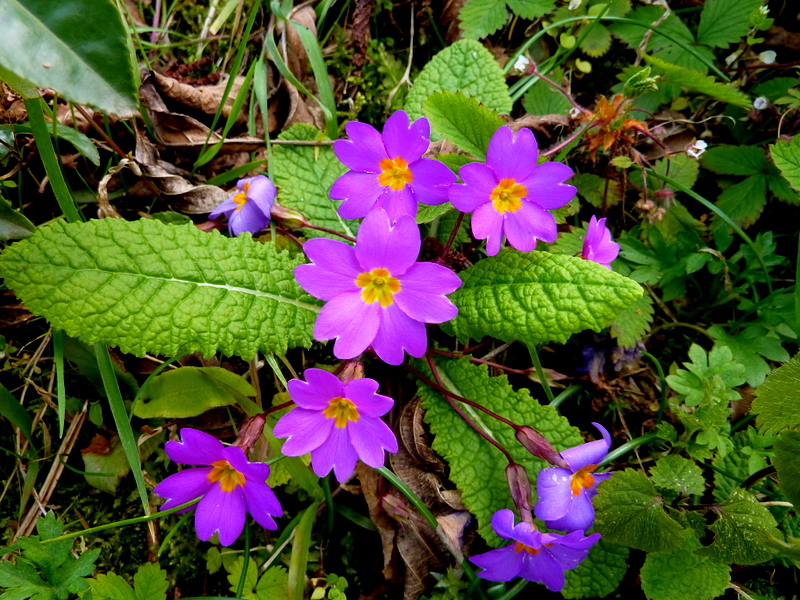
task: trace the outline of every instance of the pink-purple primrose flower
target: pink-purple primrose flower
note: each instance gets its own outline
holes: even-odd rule
[[[228,219],[229,230],[232,235],[237,236],[244,232],[256,233],[266,228],[270,220],[270,212],[273,206],[277,193],[276,187],[270,179],[263,175],[241,179],[237,183],[237,187],[240,191],[236,193],[216,207],[209,215],[209,220],[214,220],[223,215]]]
[[[491,520],[492,527],[501,538],[514,541],[511,545],[470,557],[470,561],[484,569],[477,574],[482,578],[492,581],[509,581],[518,576],[527,580],[542,583],[552,591],[561,591],[565,583],[564,572],[576,568],[587,556],[591,547],[601,538],[598,532],[585,537],[583,531],[576,531],[566,535],[551,533],[543,533],[535,528],[531,523],[521,522],[515,525],[513,511],[506,509],[496,511]]]
[[[376,393],[379,386],[375,380],[368,378],[355,379],[344,385],[335,375],[321,369],[309,368],[304,373],[305,381],[294,379],[288,382],[289,393],[297,406],[279,420],[274,429],[275,437],[288,438],[282,447],[282,454],[289,456],[300,456],[310,452],[312,468],[320,478],[333,470],[337,480],[344,483],[352,474],[358,458],[371,467],[378,468],[384,466],[384,450],[393,453],[398,451],[397,441],[391,430],[380,418],[393,407],[392,398]]]
[[[611,269],[610,263],[618,256],[620,249],[619,244],[611,240],[611,231],[605,226],[606,218],[598,219],[593,215],[587,228],[581,255],[584,259],[596,262],[610,269]]]
[[[411,215],[400,215],[393,224],[385,210],[377,208],[371,211],[360,225],[355,246],[324,238],[315,238],[305,243],[304,251],[312,263],[296,267],[294,273],[298,282],[309,294],[326,302],[315,323],[314,337],[321,341],[335,339],[334,354],[339,359],[349,359],[358,356],[370,345],[381,359],[388,364],[400,365],[404,358],[404,351],[415,357],[423,356],[427,348],[426,323],[442,323],[455,317],[457,309],[444,295],[454,292],[461,284],[460,278],[447,267],[429,262],[416,262],[421,246],[419,228]]]
[[[216,438],[199,430],[185,428],[180,431],[182,442],[168,441],[164,449],[171,460],[178,463],[202,467],[185,469],[168,477],[156,486],[155,493],[168,501],[161,506],[162,511],[201,497],[196,507],[195,526],[199,539],[205,541],[218,531],[220,544],[227,547],[238,538],[244,527],[247,511],[264,528],[274,530],[277,526],[273,517],[282,515],[282,508],[273,491],[266,483],[271,468],[263,463],[249,462],[242,449],[236,446],[225,446]]]
[[[573,175],[572,169],[558,162],[537,163],[539,145],[530,129],[521,129],[515,136],[506,125],[496,131],[489,144],[485,163],[470,163],[460,168],[460,176],[464,183],[451,186],[448,199],[461,212],[472,212],[472,231],[476,239],[487,239],[487,253],[491,256],[498,254],[505,236],[514,248],[523,252],[534,250],[537,239],[551,243],[557,238],[557,224],[550,211],[564,206],[576,195],[576,187],[562,183]]]
[[[352,121],[345,126],[349,140],[337,140],[334,144],[334,153],[350,170],[335,181],[330,192],[330,198],[344,201],[339,208],[339,214],[344,218],[352,219],[364,217],[374,208],[384,208],[393,221],[403,214],[416,215],[419,202],[431,205],[441,204],[448,200],[448,189],[456,180],[455,174],[441,162],[421,157],[429,147],[430,125],[427,119],[421,118],[410,124],[408,116],[404,111],[397,111],[385,122],[382,134],[368,124]]]
[[[610,434],[601,424],[593,423],[604,438],[561,451],[561,455],[570,468],[555,467],[543,469],[539,472],[537,480],[537,492],[539,498],[534,510],[537,518],[544,520],[548,528],[570,532],[587,530],[592,526],[595,514],[591,500],[596,494],[599,483],[611,477],[611,473],[594,473],[594,471],[607,454],[611,444]]]

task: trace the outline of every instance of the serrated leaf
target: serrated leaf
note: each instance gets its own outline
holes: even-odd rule
[[[791,142],[786,142],[782,140],[778,140],[774,145],[770,146],[771,155],[775,164],[794,190],[800,192],[800,135],[792,138]]]
[[[718,454],[713,458],[714,476],[713,492],[715,501],[720,502],[728,500],[734,488],[738,487],[750,476],[767,466],[765,458],[757,451],[758,447],[772,446],[771,438],[757,434],[755,428],[749,427],[747,429],[736,432],[731,438],[732,450],[723,455]]]
[[[629,549],[602,539],[593,546],[588,556],[576,569],[565,572],[565,585],[561,593],[567,600],[586,598],[603,598],[609,595],[617,589],[628,568],[628,561]]]
[[[523,98],[523,105],[527,113],[540,116],[552,114],[565,114],[572,106],[565,96],[540,80],[530,87]]]
[[[272,147],[272,157],[273,179],[279,191],[277,200],[280,205],[301,211],[312,224],[355,236],[358,225],[353,221],[343,219],[338,213],[339,202],[330,198],[329,191],[336,179],[348,170],[338,159],[330,146],[309,146],[281,144]],[[314,141],[321,141],[325,139],[324,134],[315,127],[307,124],[296,124],[278,136],[279,140]],[[306,237],[328,237],[340,239],[331,234],[308,228],[303,230]]]
[[[793,77],[775,77],[757,85],[752,89],[751,94],[756,97],[763,96],[773,102],[786,95],[789,89],[795,87],[798,83],[797,78]]]
[[[790,357],[777,338],[768,337],[761,328],[753,328],[747,329],[737,336],[729,335],[721,326],[715,325],[708,329],[709,335],[714,338],[716,344],[730,348],[734,359],[744,366],[746,382],[754,388],[760,386],[771,371],[771,367],[762,356],[776,357],[772,360],[788,361]]]
[[[300,289],[293,276],[293,269],[304,259],[277,252],[272,244],[259,244],[246,235],[229,240],[216,232],[204,233],[191,226],[171,226],[147,219],[131,222],[120,219],[106,219],[80,223],[57,222],[37,229],[33,236],[9,246],[0,257],[0,274],[31,311],[48,319],[53,326],[86,343],[102,341],[139,356],[146,352],[171,355],[183,350],[210,355],[217,351],[250,359],[259,349],[284,354],[287,348],[312,344],[312,329],[319,304]]]
[[[596,513],[594,529],[602,535],[606,541],[650,552],[666,551],[676,548],[682,543],[683,531],[677,522],[669,517],[665,511],[663,498],[658,494],[652,482],[642,473],[629,468],[615,473],[598,487],[598,494],[593,501]]]
[[[627,348],[631,348],[649,332],[653,321],[654,310],[652,297],[644,292],[630,307],[623,309],[611,323],[610,330],[610,335],[616,339],[618,345]]]
[[[460,91],[464,94],[475,98],[489,109],[504,114],[511,113],[512,103],[502,70],[491,53],[475,40],[459,40],[437,54],[431,59],[416,78],[406,100],[405,110],[413,120],[423,116],[422,104],[429,95],[435,92],[445,90],[452,92]]]
[[[507,0],[508,8],[516,15],[525,19],[532,20],[543,16],[553,10],[556,0]]]
[[[611,179],[604,178],[592,173],[581,173],[571,178],[570,183],[576,187],[578,195],[595,207],[600,208],[604,206],[609,207],[614,206],[620,202],[622,198],[622,189],[620,183]]]
[[[141,418],[185,418],[197,416],[212,408],[231,405],[237,403],[237,394],[245,396],[257,396],[256,390],[239,375],[220,367],[195,367],[185,366],[178,369],[164,372],[149,381],[134,409],[134,414]]]
[[[418,391],[426,411],[424,419],[429,425],[434,436],[433,449],[446,460],[450,468],[450,477],[462,494],[461,498],[467,508],[477,517],[479,534],[492,545],[499,545],[500,540],[491,528],[490,519],[496,510],[513,506],[504,472],[507,462],[502,454],[482,438],[457,415],[441,394],[419,382]],[[550,406],[542,406],[531,397],[526,389],[514,390],[505,375],[490,377],[486,365],[474,365],[466,358],[459,360],[437,360],[437,368],[445,386],[450,391],[474,401],[516,423],[525,424],[535,428],[548,438],[558,451],[583,443],[580,433]],[[513,431],[466,405],[461,405],[467,414],[491,436],[510,452],[517,462],[525,467],[534,483],[538,471],[547,464],[531,455],[516,441]],[[414,367],[431,376],[426,363],[417,360]]]
[[[685,496],[698,495],[705,492],[705,484],[700,467],[693,461],[677,455],[669,455],[659,459],[649,473],[655,487],[673,491]]]
[[[756,391],[756,397],[752,405],[752,411],[757,417],[757,423],[760,431],[766,434],[775,433],[785,428],[794,428],[800,425],[800,404],[797,400],[800,395],[800,354],[797,354],[788,362],[771,373],[764,382]]]
[[[166,592],[169,586],[167,579],[167,572],[161,568],[157,563],[146,563],[139,567],[134,577],[134,591],[136,596],[136,600],[165,600],[166,596]]]
[[[755,175],[764,172],[767,164],[766,158],[762,150],[757,146],[742,146],[718,145],[707,150],[700,159],[703,167],[719,174],[730,175]]]
[[[713,78],[693,69],[670,63],[658,57],[645,55],[644,57],[647,63],[652,66],[654,73],[661,76],[666,81],[677,85],[686,89],[710,96],[727,103],[749,109],[752,104],[750,99],[744,94],[730,85],[717,82]]]
[[[749,177],[725,189],[717,199],[716,206],[740,226],[747,227],[755,222],[761,214],[766,204],[766,189],[767,183],[765,175],[760,174]]]
[[[708,46],[724,48],[733,43],[739,42],[749,31],[751,26],[750,19],[752,12],[762,6],[763,0],[709,0],[703,5],[697,35],[697,42]]]
[[[655,552],[648,554],[641,571],[642,589],[651,600],[711,600],[722,595],[729,586],[730,578],[730,568],[726,565],[718,565],[694,552],[701,545],[691,531],[687,530],[679,548],[665,552]]]
[[[631,305],[642,294],[642,288],[632,280],[617,274],[598,264],[578,258],[535,251],[524,253],[506,249],[495,256],[484,259],[460,274],[463,284],[450,298],[460,311],[451,324],[456,335],[461,341],[470,338],[478,340],[488,335],[504,341],[518,340],[529,345],[550,341],[564,342],[574,333],[588,329],[598,331],[607,325],[621,311]]]
[[[112,572],[105,574],[100,574],[90,582],[90,587],[92,595],[92,600],[137,600],[137,597],[130,585],[121,577]]]
[[[467,0],[463,5],[459,13],[460,26],[465,39],[476,40],[490,35],[502,27],[508,18],[508,14],[505,8],[506,0]]]
[[[777,523],[767,508],[760,505],[753,495],[735,487],[729,500],[712,508],[719,518],[709,527],[715,534],[714,541],[710,546],[697,550],[697,554],[707,557],[716,563],[748,565],[758,564],[771,559],[776,552],[764,545],[770,536],[782,537],[777,528]]]
[[[417,224],[423,224],[428,223],[450,211],[453,207],[451,203],[447,202],[439,205],[420,205],[417,215],[415,217]]]
[[[796,507],[800,506],[800,432],[794,431],[784,431],[774,445],[774,455],[773,463],[776,467],[781,489],[791,503]]]
[[[503,125],[504,121],[495,111],[491,111],[476,99],[457,92],[442,91],[430,95],[423,104],[424,115],[430,120],[432,130],[462,149],[481,160],[485,160],[487,148],[494,133]]]
[[[258,580],[258,566],[252,557],[247,557],[248,566],[244,581],[242,596],[245,600],[256,600],[255,590]],[[242,570],[245,558],[244,556],[240,556],[234,561],[225,567],[228,572],[227,578],[230,585],[230,591],[236,593],[240,583]]]
[[[53,10],[52,0],[8,0],[0,4],[0,20],[3,24],[3,43],[0,47],[0,65],[18,77],[40,88],[52,88],[68,100],[123,117],[132,116],[138,112],[136,73],[126,41],[128,33],[114,2],[110,0],[63,0],[58,3],[58,10]]]
[[[285,600],[288,596],[288,574],[285,568],[281,566],[273,566],[268,569],[260,578],[256,587],[256,591],[255,596],[256,600]]]
[[[612,38],[611,34],[606,27],[598,24],[591,24],[583,26],[578,32],[576,36],[580,37],[585,28],[592,27],[580,45],[580,49],[584,51],[588,56],[596,58],[601,56],[607,52],[611,46]]]
[[[692,407],[704,404],[725,404],[730,401],[739,399],[738,393],[730,389],[743,384],[745,380],[744,367],[734,360],[730,348],[723,346],[715,346],[707,356],[705,350],[698,345],[692,344],[688,353],[692,363],[683,363],[687,370],[678,369],[675,374],[667,375],[667,381],[671,388],[680,394],[682,400],[688,406]],[[719,377],[724,389],[720,392],[716,387],[710,387],[709,382],[715,377]]]

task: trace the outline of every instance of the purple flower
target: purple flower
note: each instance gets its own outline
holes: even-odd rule
[[[620,249],[619,244],[611,240],[611,231],[605,226],[606,218],[598,219],[593,215],[587,228],[584,242],[582,250],[582,258],[595,262],[611,269],[610,263],[618,256]]]
[[[487,253],[491,256],[497,254],[506,236],[513,247],[524,252],[533,250],[538,239],[551,243],[557,238],[557,227],[554,217],[548,211],[562,207],[576,195],[576,187],[562,183],[573,175],[573,170],[561,163],[551,162],[537,165],[538,147],[535,137],[529,129],[521,129],[516,136],[505,125],[496,131],[489,144],[486,163],[470,163],[460,168],[460,175],[464,183],[450,187],[449,200],[461,212],[473,212],[472,229],[476,239],[487,239]]]
[[[338,158],[351,170],[336,180],[330,192],[330,198],[344,200],[339,209],[339,215],[348,219],[365,217],[374,207],[384,208],[393,221],[403,214],[417,215],[417,202],[433,205],[441,204],[448,200],[447,190],[456,180],[455,174],[440,161],[421,158],[429,147],[430,125],[427,119],[421,118],[409,125],[408,115],[402,111],[396,111],[385,123],[382,135],[372,126],[357,121],[349,122],[345,127],[350,140],[337,140],[334,144],[334,150]]]
[[[371,345],[379,357],[387,363],[395,365],[402,363],[405,349],[411,356],[422,357],[427,348],[426,323],[440,323],[452,319],[458,310],[445,296],[461,286],[460,278],[446,267],[428,262],[416,262],[421,244],[419,230],[413,217],[402,214],[392,226],[387,212],[379,208],[372,211],[360,225],[355,246],[324,238],[315,238],[305,243],[304,250],[313,263],[296,267],[294,273],[297,280],[308,293],[326,302],[315,323],[314,336],[319,340],[336,339],[333,352],[338,359],[355,358]]]
[[[367,465],[377,468],[384,466],[384,449],[394,454],[398,449],[397,440],[392,432],[380,418],[393,407],[393,399],[376,393],[379,386],[375,380],[367,378],[355,379],[344,385],[335,375],[321,369],[309,368],[304,373],[306,382],[296,379],[289,381],[288,387],[291,398],[297,405],[276,424],[273,432],[277,438],[288,438],[282,449],[283,454],[289,456],[300,456],[310,452],[314,472],[321,477],[333,470],[338,481],[345,482],[352,473],[359,458]]]
[[[469,559],[484,570],[478,573],[479,577],[492,581],[508,581],[518,576],[530,581],[541,582],[552,591],[561,591],[565,584],[564,572],[576,568],[587,556],[591,547],[600,539],[600,533],[584,536],[583,531],[576,531],[565,535],[539,532],[531,523],[521,522],[514,526],[514,515],[511,510],[501,509],[494,514],[491,521],[493,529],[503,539],[514,540],[513,544],[479,555],[473,556]]]
[[[219,542],[226,547],[234,542],[242,532],[247,512],[266,529],[278,529],[272,516],[281,516],[282,509],[274,493],[266,483],[270,470],[268,465],[256,462],[249,462],[242,449],[236,446],[225,446],[213,436],[195,429],[185,428],[180,431],[182,442],[168,441],[165,447],[166,453],[173,462],[191,465],[204,465],[204,467],[186,469],[168,477],[155,487],[155,493],[168,501],[161,506],[162,511],[201,497],[196,507],[195,526],[198,537],[204,541],[210,539],[215,532],[219,532]]]
[[[214,220],[223,215],[228,219],[229,230],[232,235],[237,236],[245,231],[254,234],[263,229],[269,224],[271,210],[277,194],[276,187],[270,179],[262,174],[251,178],[240,179],[236,185],[240,191],[224,201],[210,213],[209,219]]]
[[[569,465],[569,469],[555,467],[543,469],[539,472],[537,480],[537,491],[539,498],[535,508],[536,517],[544,521],[548,528],[566,531],[584,531],[590,528],[594,520],[595,513],[591,500],[597,493],[597,485],[610,477],[611,473],[592,473],[607,454],[611,444],[611,438],[607,430],[596,422],[592,424],[601,432],[603,439],[587,443],[562,451],[561,455]]]

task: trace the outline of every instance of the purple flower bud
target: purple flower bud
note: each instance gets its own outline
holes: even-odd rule
[[[312,225],[308,220],[303,213],[295,209],[278,205],[273,205],[271,212],[271,217],[289,229],[300,229],[304,227],[308,227]]]
[[[243,452],[248,452],[262,435],[264,426],[266,422],[266,417],[262,414],[257,414],[246,421],[240,430],[236,440],[233,445],[242,448]]]
[[[515,433],[517,441],[527,450],[533,455],[546,461],[553,465],[564,468],[568,468],[568,464],[553,447],[549,440],[534,428],[527,426],[522,426],[517,428]]]
[[[505,472],[512,499],[523,521],[533,523],[533,518],[531,512],[531,500],[532,490],[530,481],[526,470],[519,464],[513,463],[506,467]]]

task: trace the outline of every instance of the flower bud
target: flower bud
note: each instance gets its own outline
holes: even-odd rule
[[[238,446],[245,452],[252,448],[262,434],[264,426],[266,422],[266,417],[262,414],[257,414],[246,421],[240,429],[239,434],[233,445]]]
[[[775,51],[770,50],[759,53],[758,58],[760,61],[766,65],[771,65],[775,63],[777,55]]]
[[[754,100],[753,105],[756,110],[763,110],[769,106],[769,102],[767,98],[763,96],[759,96]]]
[[[347,384],[356,379],[365,378],[365,369],[363,363],[355,359],[346,361],[339,377],[343,384],[347,385]]]
[[[303,213],[298,210],[275,204],[270,212],[272,218],[279,222],[288,229],[300,229],[311,225]]]
[[[506,467],[505,472],[512,499],[522,520],[529,523],[533,522],[531,511],[531,484],[527,472],[524,467],[513,462]]]
[[[515,435],[520,444],[533,455],[546,461],[555,466],[565,468],[569,468],[567,463],[542,434],[533,428],[528,426],[522,426],[516,429]]]

